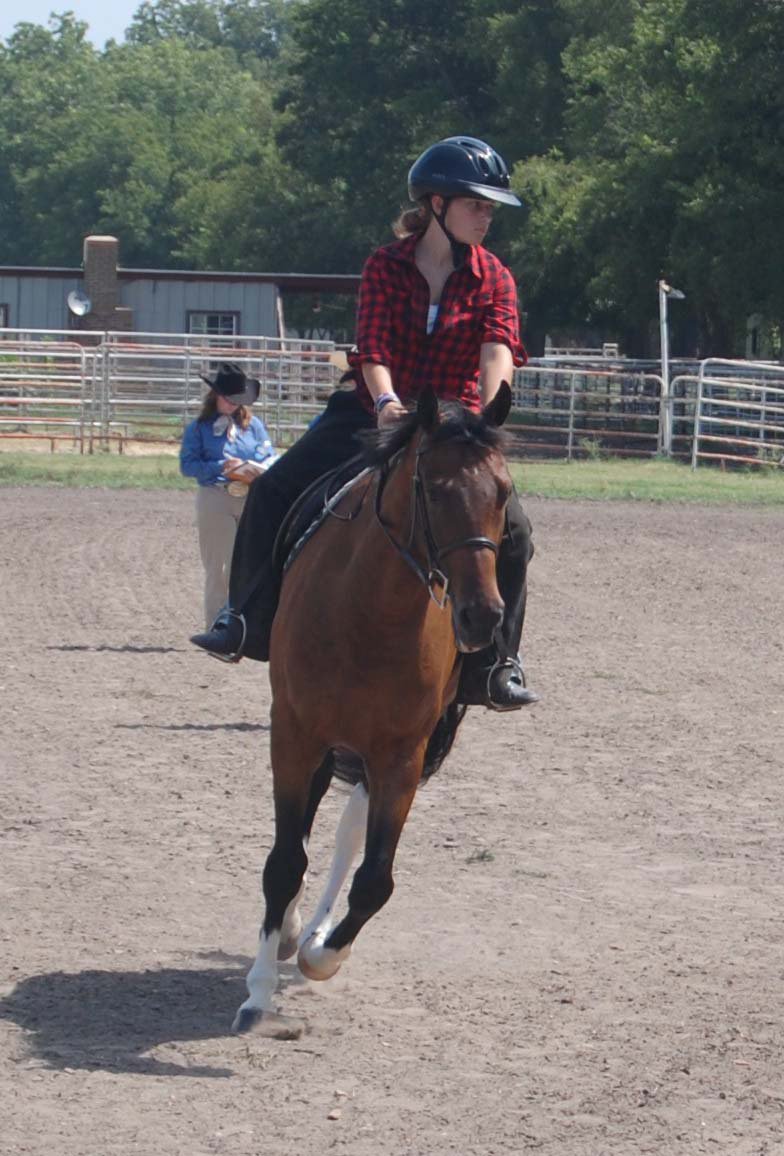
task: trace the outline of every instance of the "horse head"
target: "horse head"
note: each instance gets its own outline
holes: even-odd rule
[[[439,406],[430,389],[421,396],[417,411],[422,432],[417,448],[416,488],[420,496],[420,523],[430,571],[437,570],[443,577],[450,606],[456,645],[464,653],[488,647],[503,618],[504,606],[496,581],[496,560],[506,523],[506,507],[513,488],[503,453],[503,438],[499,430],[511,407],[511,390],[505,382],[479,416],[454,403]]]
[[[496,559],[506,524],[505,512],[513,488],[503,453],[504,440],[500,428],[509,413],[512,392],[504,382],[494,398],[479,415],[455,403],[441,403],[429,388],[420,395],[416,411],[396,428],[376,434],[371,441],[371,462],[383,466],[377,499],[378,519],[396,550],[428,588],[431,598],[441,607],[450,606],[456,646],[465,653],[488,647],[503,617],[504,606],[496,580]]]

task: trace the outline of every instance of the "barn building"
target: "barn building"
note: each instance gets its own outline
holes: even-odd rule
[[[82,268],[22,267],[0,266],[0,328],[20,330],[87,330],[206,335],[230,337],[244,335],[285,337],[284,304],[287,294],[356,294],[360,277],[351,275],[129,269],[119,266],[119,241],[112,236],[88,236],[84,243]]]

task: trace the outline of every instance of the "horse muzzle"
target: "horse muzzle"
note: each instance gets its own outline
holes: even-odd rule
[[[493,600],[479,599],[454,605],[452,615],[455,638],[458,650],[463,653],[471,653],[486,648],[492,644],[496,631],[502,623],[504,614],[504,602],[500,598]]]

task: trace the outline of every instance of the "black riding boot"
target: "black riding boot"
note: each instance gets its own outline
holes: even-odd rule
[[[261,565],[250,593],[223,608],[208,631],[192,636],[191,642],[223,661],[238,662],[244,657],[262,661],[269,661],[270,640],[273,620],[278,606],[280,581],[272,563],[267,562]]]
[[[505,605],[504,618],[493,645],[464,657],[456,702],[468,705],[480,705],[498,711],[515,710],[539,701],[539,695],[527,688],[519,651],[525,613],[527,590],[526,578],[528,562],[533,555],[530,522],[520,506],[517,495],[513,493],[507,511],[507,531],[502,542],[497,563],[498,586]]]
[[[464,660],[464,670],[456,700],[465,705],[480,705],[496,711],[512,711],[539,701],[539,695],[526,687],[524,674],[520,658],[501,659],[496,656],[492,664],[471,662],[469,658]]]
[[[215,657],[227,662],[239,662],[243,655],[247,629],[244,615],[232,611],[229,606],[224,606],[208,631],[191,636],[190,641],[197,646],[207,651]]]

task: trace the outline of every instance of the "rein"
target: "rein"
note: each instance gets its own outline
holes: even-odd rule
[[[417,577],[427,588],[430,597],[440,609],[444,609],[449,599],[449,578],[441,568],[442,558],[460,549],[490,549],[497,558],[499,545],[491,539],[483,536],[476,536],[454,541],[440,548],[433,533],[429,509],[420,471],[421,459],[429,451],[420,447],[416,449],[415,466],[411,481],[410,524],[407,543],[403,545],[394,538],[388,525],[382,517],[381,505],[384,489],[390,472],[388,463],[384,466],[380,474],[375,497],[375,516],[387,539]],[[427,554],[427,570],[421,565],[412,552],[417,525],[421,523]]]

